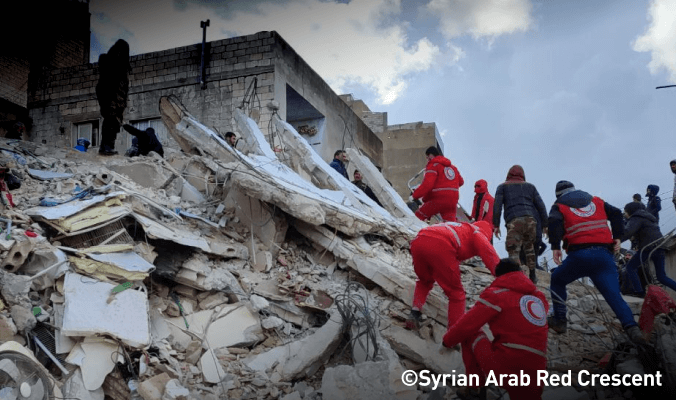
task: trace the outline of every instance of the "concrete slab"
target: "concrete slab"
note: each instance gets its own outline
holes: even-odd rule
[[[263,339],[262,330],[258,315],[251,312],[247,307],[240,303],[224,306],[216,320],[212,322],[207,331],[207,339],[212,349],[234,346],[244,346],[252,344]]]

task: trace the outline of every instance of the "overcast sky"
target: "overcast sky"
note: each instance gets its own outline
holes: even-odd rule
[[[656,86],[676,84],[676,0],[569,0],[565,1],[509,0],[354,0],[350,1],[312,0],[91,0],[92,63],[120,37],[128,41],[133,55],[201,42],[200,20],[211,19],[206,40],[211,41],[275,29],[339,94],[350,93],[366,102],[373,111],[386,111],[390,125],[418,121],[435,122],[444,139],[445,153],[459,169],[467,184],[461,189],[461,205],[470,210],[475,180],[486,179],[492,194],[513,164],[523,165],[527,180],[535,184],[549,209],[553,203],[555,182],[564,179],[622,209],[635,192],[644,195],[647,184],[658,184],[663,202],[661,221],[663,234],[676,226],[676,212],[672,203],[673,178],[668,162],[676,157],[676,88],[655,90]],[[505,247],[501,240],[495,247]]]

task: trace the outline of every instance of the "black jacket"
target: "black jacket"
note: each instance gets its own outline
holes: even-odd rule
[[[549,239],[552,250],[561,250],[561,241],[565,233],[563,214],[559,211],[558,204],[576,208],[582,208],[590,204],[593,198],[591,194],[580,190],[576,190],[563,195],[556,200],[550,211],[548,219],[549,231]],[[613,239],[619,239],[623,236],[624,230],[622,212],[617,208],[604,201],[604,209],[611,226],[612,235]],[[586,247],[597,246],[600,244],[587,243],[567,247],[567,252],[574,251]],[[602,244],[612,250],[612,245]]]
[[[546,220],[547,216],[546,208],[535,186],[527,182],[506,182],[499,185],[496,191],[493,212],[493,225],[499,228],[502,209],[504,206],[504,219],[506,223],[517,217],[531,216],[537,220]]]
[[[622,237],[622,241],[626,241],[635,235],[638,242],[638,248],[639,250],[659,240],[662,236],[657,220],[654,216],[645,210],[641,209],[633,213],[626,222],[624,234]]]
[[[164,155],[163,147],[155,134],[153,128],[148,128],[145,130],[140,130],[128,124],[123,125],[125,130],[138,139],[138,151],[139,155],[147,156],[151,150],[163,157]]]

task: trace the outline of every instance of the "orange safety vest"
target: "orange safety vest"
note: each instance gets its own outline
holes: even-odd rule
[[[557,205],[564,218],[564,226],[565,230],[564,239],[569,245],[586,244],[613,244],[612,232],[609,228],[603,200],[597,197],[593,197],[592,202],[588,205],[582,208],[574,208],[561,204]]]

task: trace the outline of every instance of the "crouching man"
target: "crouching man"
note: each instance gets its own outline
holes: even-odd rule
[[[548,304],[544,295],[521,271],[519,264],[509,258],[501,259],[495,270],[496,279],[483,291],[475,305],[452,326],[448,330],[443,339],[443,345],[450,348],[462,343],[462,353],[467,375],[476,373],[480,378],[480,386],[485,386],[486,380],[490,373],[499,380],[501,374],[528,375],[530,384],[522,386],[505,386],[510,398],[522,400],[541,399],[543,387],[537,385],[537,371],[546,369],[546,356],[548,331],[547,320]],[[480,398],[480,390],[474,386],[459,390],[458,395],[464,399]],[[491,342],[481,328],[486,322],[496,339]],[[505,377],[504,382],[510,380]]]
[[[410,249],[413,261],[414,270],[418,278],[415,286],[411,313],[406,323],[407,329],[417,329],[421,318],[421,310],[435,282],[439,284],[448,299],[448,327],[464,314],[466,294],[461,282],[460,262],[478,255],[492,274],[499,261],[499,257],[490,243],[491,231],[490,223],[484,221],[480,221],[473,224],[452,222],[436,224],[422,229],[411,243]]]

